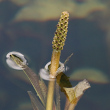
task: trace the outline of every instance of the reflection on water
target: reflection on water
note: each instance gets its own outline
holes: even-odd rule
[[[5,56],[8,52],[13,51],[18,51],[26,55],[29,61],[29,67],[33,69],[37,73],[39,72],[40,68],[44,67],[47,62],[50,61],[51,53],[51,43],[54,33],[58,19],[57,19],[62,11],[66,10],[70,12],[71,19],[69,23],[69,30],[67,39],[66,44],[62,53],[61,59],[62,63],[67,58],[68,54],[75,53],[71,59],[68,63],[70,70],[65,74],[68,76],[74,75],[73,80],[70,84],[74,85],[75,76],[81,80],[79,76],[81,76],[82,72],[89,77],[86,70],[80,70],[78,74],[78,72],[73,74],[73,71],[80,69],[78,68],[92,68],[92,73],[90,70],[90,74],[92,74],[96,81],[99,81],[99,77],[100,75],[96,77],[96,70],[101,73],[102,78],[98,84],[91,80],[91,89],[88,90],[80,101],[76,109],[77,110],[81,109],[82,110],[91,110],[95,109],[100,110],[109,110],[110,108],[109,102],[110,98],[110,83],[109,85],[110,76],[109,71],[110,59],[109,55],[110,55],[109,41],[110,31],[110,18],[109,9],[110,5],[109,0],[69,0],[64,2],[63,0],[57,1],[51,1],[47,0],[46,2],[42,0],[32,0],[30,3],[30,0],[23,0],[22,3],[16,3],[22,1],[20,0],[6,0],[0,2],[0,18],[0,56],[1,60],[0,65],[0,110],[31,110],[30,100],[28,95],[26,91],[29,90],[33,90],[25,76],[22,77],[22,71],[16,71],[9,69],[5,62]],[[107,84],[102,84],[103,78],[107,81]],[[63,94],[61,92],[61,98],[65,99]],[[61,107],[64,103],[64,100],[61,100]],[[11,22],[15,20],[17,22]]]

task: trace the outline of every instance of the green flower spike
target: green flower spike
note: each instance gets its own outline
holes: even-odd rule
[[[52,44],[53,44],[52,47],[53,49],[58,50],[63,50],[63,47],[65,43],[66,35],[67,37],[67,33],[68,29],[67,31],[68,27],[69,13],[67,11],[63,11],[65,12],[62,12],[61,16],[57,25],[57,30],[56,28],[55,36],[54,36]]]

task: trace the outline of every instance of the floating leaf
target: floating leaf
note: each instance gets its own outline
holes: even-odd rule
[[[93,12],[105,10],[106,8],[106,4],[97,0],[89,0],[85,1],[82,3],[81,4],[76,2],[75,0],[70,0],[66,1],[60,0],[30,0],[30,3],[28,5],[26,4],[19,10],[14,19],[14,21],[25,21],[29,20],[30,22],[30,20],[39,21],[45,21],[55,19],[57,19],[62,11],[63,10],[67,10],[70,14],[71,12],[71,17],[74,18],[85,18]],[[20,2],[20,3],[15,0],[11,0],[15,2],[19,5],[20,4],[24,4]],[[61,8],[58,8],[59,7]],[[53,10],[50,10],[51,9]]]
[[[31,1],[32,0],[9,0],[12,2],[20,6],[29,4]]]
[[[83,69],[79,69],[73,72],[70,77],[70,80],[80,80],[87,79],[89,81],[96,83],[103,83],[104,84],[109,83],[109,80],[107,76],[101,71],[97,69],[87,68]]]

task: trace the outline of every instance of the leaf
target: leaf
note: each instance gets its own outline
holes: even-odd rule
[[[35,90],[37,94],[44,106],[46,106],[46,104],[44,100],[44,99],[40,86],[39,81],[39,77],[36,75],[38,74],[36,74],[26,65],[21,61],[19,57],[17,57],[12,54],[11,53],[11,58],[20,68],[21,66],[21,68],[24,72],[30,81]]]
[[[72,87],[72,86],[69,80],[69,77],[67,76],[62,72],[56,76],[56,81],[59,85],[61,89],[61,92],[65,92],[63,88],[64,87]]]
[[[76,70],[70,75],[70,80],[81,80],[86,79],[90,82],[97,83],[101,84],[100,83],[102,84],[106,84],[110,82],[108,76],[102,71],[98,69],[92,68],[80,68]]]
[[[45,109],[41,103],[39,101],[35,95],[30,91],[28,91],[29,96],[31,100],[32,105],[34,110],[45,110]]]
[[[44,98],[45,103],[46,103],[47,95],[47,88],[43,80],[41,80],[43,79],[39,80],[39,84]]]
[[[39,77],[37,76],[38,75],[34,73],[29,67],[25,65],[25,69],[23,69],[23,70],[30,81],[36,92],[44,106],[46,105],[45,101],[44,100],[43,94],[40,87],[39,81]]]
[[[57,82],[56,83],[56,110],[60,110],[60,97],[59,90],[59,86]]]
[[[69,100],[69,101],[74,103],[74,100],[77,99],[82,96],[84,91],[89,88],[90,88],[90,86],[89,82],[85,79],[84,80],[78,83],[75,87],[69,88],[64,87],[64,89],[66,93],[67,97]]]
[[[90,84],[89,83],[85,78],[84,80],[78,83],[75,87],[69,88],[64,87],[64,89],[66,93],[67,98],[66,103],[65,109],[63,110],[74,110],[74,109],[82,95],[84,94],[84,91],[88,89],[89,87],[90,89]]]

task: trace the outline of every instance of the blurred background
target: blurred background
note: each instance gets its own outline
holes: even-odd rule
[[[87,90],[83,96],[78,103],[75,110],[110,110],[110,103],[109,105],[110,99],[110,10],[110,0],[0,0],[0,110],[32,110],[31,103],[27,91],[33,91],[35,94],[34,90],[30,84],[24,73],[21,71],[14,70],[8,67],[6,63],[6,53],[13,51],[17,51],[25,55],[25,56],[28,61],[28,65],[32,70],[38,74],[40,69],[44,67],[46,63],[50,61],[51,57],[52,49],[52,41],[58,20],[62,11],[68,11],[70,15],[68,33],[66,42],[63,50],[61,56],[61,62],[64,62],[71,53],[75,54],[71,58],[67,64],[69,70],[64,74],[71,78],[70,79],[72,85],[74,86],[80,81],[86,78],[91,83],[91,88]],[[61,106],[62,110],[64,109],[65,95],[61,92]]]

